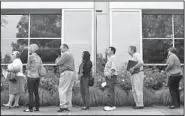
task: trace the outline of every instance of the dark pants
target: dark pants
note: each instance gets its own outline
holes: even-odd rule
[[[110,79],[106,77],[106,81],[107,85],[106,87],[108,90],[108,95],[109,99],[108,106],[112,106],[111,107],[115,106],[115,88],[117,80],[117,75],[115,75],[111,76],[111,79]]]
[[[30,78],[28,77],[27,85],[28,85],[29,100],[29,109],[32,110],[33,108],[33,102],[34,104],[33,99],[33,92],[35,96],[35,105],[36,109],[39,109],[40,104],[39,97],[38,89],[39,87],[40,78]]]
[[[182,78],[182,76],[172,77],[170,75],[168,82],[169,89],[172,100],[172,105],[174,105],[178,107],[179,105],[180,107],[180,96],[179,87],[179,83]]]
[[[89,88],[89,77],[85,76],[82,76],[80,80],[80,90],[82,99],[85,107],[90,107],[90,101]]]

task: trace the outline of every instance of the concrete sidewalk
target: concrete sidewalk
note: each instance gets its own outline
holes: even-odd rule
[[[143,109],[133,109],[130,107],[117,107],[117,109],[113,111],[105,111],[101,110],[103,109],[102,105],[101,107],[91,107],[90,110],[86,111],[82,111],[80,108],[74,107],[73,106],[72,111],[68,112],[64,112],[60,113],[57,112],[58,108],[59,107],[53,106],[49,107],[42,107],[40,108],[40,112],[23,112],[24,109],[26,109],[26,107],[14,108],[10,109],[10,110],[6,107],[1,107],[1,115],[184,115],[184,110],[183,112],[184,106],[180,106],[182,107],[178,109],[169,109],[165,106],[158,106],[146,107]]]

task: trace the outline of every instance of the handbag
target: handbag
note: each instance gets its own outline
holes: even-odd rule
[[[47,72],[43,65],[41,65],[38,71],[39,72],[39,76],[41,76],[41,77],[46,75],[47,73]]]
[[[94,78],[92,76],[92,70],[90,73],[89,84],[89,86],[93,86],[94,84]]]
[[[16,73],[14,72],[8,72],[7,77],[7,78],[10,82],[15,83],[17,81],[16,77]]]
[[[89,86],[93,86],[94,84],[94,78],[90,78],[89,81]]]

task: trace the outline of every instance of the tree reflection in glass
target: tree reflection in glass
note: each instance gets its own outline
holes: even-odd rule
[[[167,49],[171,47],[172,47],[172,39],[165,39],[167,40],[163,39],[144,39],[143,42],[143,59],[145,63],[164,63],[166,62],[167,54]]]
[[[39,47],[39,51],[37,52],[38,54],[41,58],[43,62],[43,63],[47,63],[52,64],[50,63],[54,64],[56,59],[58,56],[59,54],[60,56],[60,51],[61,39],[31,39],[30,42],[30,44],[37,44]]]

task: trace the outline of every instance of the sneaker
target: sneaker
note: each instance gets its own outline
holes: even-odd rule
[[[33,110],[29,109],[25,109],[27,110],[23,110],[23,112],[33,112]]]
[[[89,107],[82,107],[81,110],[89,110]]]
[[[56,112],[59,112],[70,111],[68,108],[61,108]]]
[[[40,110],[36,108],[36,109],[33,110],[35,111],[40,111]]]
[[[133,109],[144,109],[144,107],[142,106],[135,106],[137,107],[133,107]]]
[[[180,108],[180,106],[176,106],[172,105],[167,108],[172,109]]]
[[[115,105],[114,107],[106,106],[104,107],[104,111],[112,111],[116,109]]]

